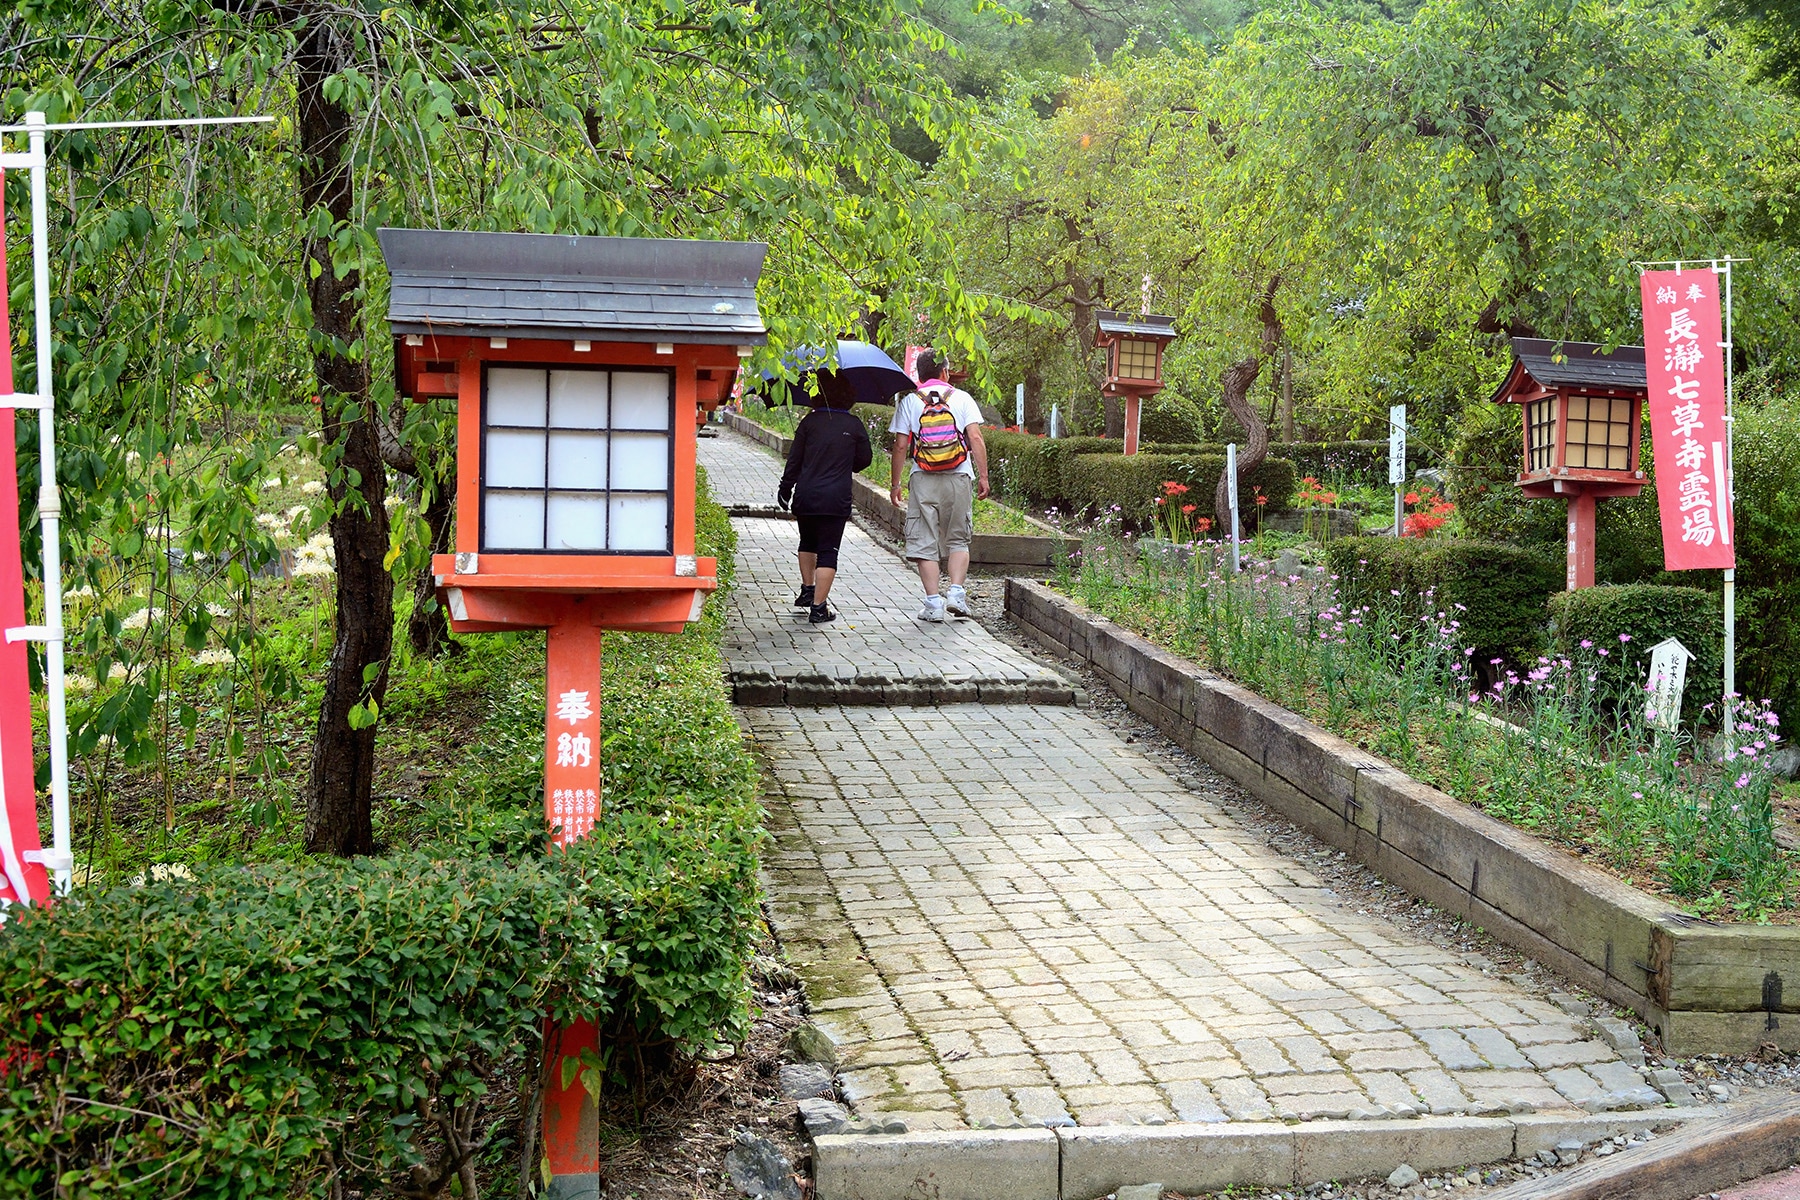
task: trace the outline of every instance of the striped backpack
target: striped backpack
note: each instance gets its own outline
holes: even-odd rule
[[[922,389],[918,393],[922,406],[917,432],[914,436],[911,449],[912,460],[920,470],[930,472],[954,471],[968,460],[968,450],[966,440],[948,403],[949,393]]]

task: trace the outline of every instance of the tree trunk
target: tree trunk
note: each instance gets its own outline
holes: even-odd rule
[[[1296,440],[1293,400],[1293,371],[1291,347],[1283,347],[1281,378],[1281,424],[1283,440],[1291,443]]]
[[[1237,456],[1237,476],[1240,483],[1239,517],[1248,505],[1241,481],[1266,458],[1269,444],[1269,428],[1258,407],[1250,398],[1250,392],[1258,378],[1263,361],[1273,355],[1281,344],[1282,326],[1272,300],[1281,280],[1277,275],[1267,286],[1260,303],[1261,343],[1258,352],[1228,366],[1221,374],[1222,398],[1227,408],[1245,430],[1247,440]],[[1220,531],[1228,537],[1230,530],[1229,480],[1223,471],[1215,490],[1215,514]]]
[[[1026,372],[1024,377],[1025,393],[1025,431],[1035,434],[1046,434],[1046,416],[1042,402],[1043,382],[1041,371],[1033,369]]]
[[[314,361],[333,507],[329,525],[335,553],[336,621],[313,751],[304,835],[306,849],[346,856],[374,852],[370,801],[375,767],[376,727],[372,720],[359,730],[350,726],[352,708],[384,697],[393,630],[393,586],[384,562],[389,543],[385,477],[365,353],[346,353],[364,340],[360,271],[335,272],[329,239],[308,237],[304,265],[313,324]],[[311,9],[296,54],[301,199],[305,213],[327,212],[335,228],[353,216],[353,181],[344,157],[352,131],[350,113],[324,96],[325,81],[349,60],[348,36],[321,7]]]
[[[408,638],[414,653],[426,658],[434,658],[457,645],[451,638],[443,606],[437,598],[434,572],[429,564],[419,573],[414,586],[414,605],[408,624]],[[421,478],[421,487],[431,495],[422,514],[429,530],[431,554],[448,553],[450,549],[450,533],[456,483],[456,474],[452,470],[445,479]]]

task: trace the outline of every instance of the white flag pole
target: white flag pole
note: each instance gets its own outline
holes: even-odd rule
[[[27,154],[0,153],[0,169],[24,168],[30,171],[30,183],[35,316],[36,392],[27,402],[38,410],[40,477],[38,507],[41,531],[45,624],[5,630],[6,641],[31,640],[44,642],[46,653],[46,712],[52,779],[52,836],[50,849],[26,853],[23,857],[43,864],[53,875],[57,895],[67,895],[72,885],[73,862],[68,770],[63,611],[60,542],[60,504],[56,478],[53,397],[53,362],[47,234],[47,133],[65,131],[268,123],[272,116],[83,122],[48,125],[44,112],[30,111],[20,126],[0,126],[0,134],[27,134]],[[10,407],[26,407],[20,396],[10,396]]]

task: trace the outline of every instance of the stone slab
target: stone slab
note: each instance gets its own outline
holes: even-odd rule
[[[826,1135],[813,1139],[814,1194],[818,1200],[970,1200],[1059,1200],[1059,1143],[1055,1133],[1042,1129],[975,1132],[929,1132],[888,1135]]]

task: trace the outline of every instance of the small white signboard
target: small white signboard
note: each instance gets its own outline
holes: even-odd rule
[[[1389,469],[1389,484],[1403,484],[1406,480],[1406,405],[1390,406]]]
[[[1694,656],[1678,639],[1671,637],[1654,646],[1651,651],[1648,683],[1649,693],[1646,705],[1646,722],[1653,726],[1674,732],[1679,725],[1687,665]]]

